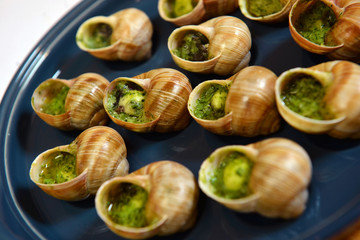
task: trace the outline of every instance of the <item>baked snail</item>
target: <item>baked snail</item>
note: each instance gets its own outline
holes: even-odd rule
[[[197,214],[197,206],[199,191],[197,183],[195,178],[191,171],[181,164],[171,161],[158,161],[150,164],[123,177],[117,177],[109,180],[101,186],[96,195],[95,202],[96,210],[99,216],[114,233],[123,237],[133,239],[143,239],[152,237],[156,235],[164,236],[187,230],[193,226],[196,220]]]
[[[191,72],[202,73],[206,74],[213,73],[220,75],[227,75],[234,74],[248,65],[251,57],[250,49],[252,44],[250,31],[245,23],[238,18],[230,16],[223,16],[211,19],[199,25],[191,25],[178,28],[173,31],[169,37],[168,42],[168,48],[175,63],[180,67]]]
[[[240,9],[243,15],[248,18],[255,21],[271,23],[281,22],[288,19],[289,13],[292,7],[296,0],[239,0]]]
[[[264,67],[258,66],[250,66],[243,69],[231,77],[225,80],[210,80],[202,82],[194,89],[190,95],[188,103],[188,110],[197,123],[211,132],[222,135],[239,135],[247,137],[270,134],[275,132],[280,128],[281,119],[276,106],[274,89],[277,76],[270,70]]]
[[[71,144],[56,147],[43,152],[36,157],[31,166],[30,173],[30,177],[33,182],[46,193],[58,199],[69,201],[76,201],[84,199],[91,195],[95,195],[98,189],[103,182],[116,176],[123,176],[127,174],[129,169],[129,164],[126,158],[127,152],[124,141],[120,134],[112,128],[104,126],[96,126],[83,131]]]
[[[359,80],[360,76],[360,66],[352,62],[341,60],[322,63],[309,68],[296,68],[288,70],[281,74],[277,80],[275,88],[277,105],[280,113],[288,124],[301,131],[311,134],[328,134],[333,137],[338,138],[360,138],[360,84]]]
[[[137,132],[165,132],[178,131],[184,129],[188,124],[190,120],[190,116],[186,108],[188,99],[192,89],[191,85],[187,77],[177,70],[168,68],[155,69],[131,78],[123,77],[113,80],[106,90],[104,98],[104,106],[107,113],[113,122],[129,130]]]
[[[326,55],[332,59],[347,60],[359,63],[360,61],[360,0],[341,0],[337,1],[325,0],[298,0],[293,6],[289,15],[289,26],[291,35],[298,45],[306,50],[314,53]]]
[[[256,212],[266,217],[273,218],[282,218],[287,219],[297,217],[303,213],[306,207],[306,203],[308,198],[308,192],[307,188],[311,180],[312,166],[310,159],[306,151],[299,145],[291,140],[283,138],[270,138],[259,142],[243,146],[239,145],[226,146],[216,149],[202,164],[199,173],[199,177],[198,181],[200,189],[209,197],[223,205],[233,210],[240,212]]]
[[[128,8],[115,13],[109,16],[95,16],[85,21],[79,28],[76,34],[76,43],[80,49],[89,53],[95,57],[106,60],[140,61],[150,58],[151,54],[153,27],[151,21],[143,11],[135,8]]]
[[[38,116],[49,125],[62,130],[83,130],[90,127],[98,125],[106,125],[108,121],[108,117],[103,107],[103,99],[105,91],[109,83],[109,81],[100,75],[93,73],[85,73],[73,79],[68,80],[62,79],[48,79],[40,84],[34,91],[32,96],[31,103],[33,109]]]
[[[198,24],[210,18],[219,16],[227,14],[232,12],[238,9],[238,0],[215,0],[217,1],[209,0],[158,0],[158,11],[162,19],[166,21],[170,22],[178,26],[181,26],[193,24]]]

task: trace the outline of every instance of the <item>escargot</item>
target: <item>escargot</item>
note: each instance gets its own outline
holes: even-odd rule
[[[209,197],[223,205],[233,210],[240,212],[256,212],[266,217],[273,218],[285,218],[283,219],[295,218],[301,215],[305,210],[308,197],[308,192],[307,188],[311,180],[312,166],[310,159],[307,153],[300,145],[293,141],[285,138],[270,138],[256,143],[245,145],[236,145],[226,146],[216,149],[202,164],[199,171],[199,177],[198,181],[200,189]]]
[[[347,60],[359,63],[360,61],[360,0],[340,0],[336,1],[326,0],[298,0],[294,5],[289,15],[289,27],[291,35],[297,44],[306,50],[318,54],[327,55],[330,59],[337,60]]]
[[[103,107],[103,99],[105,90],[109,84],[109,81],[101,75],[94,73],[86,73],[70,80],[60,79],[48,79],[41,83],[34,91],[31,100],[32,108],[39,117],[48,124],[62,130],[83,130],[90,127],[98,125],[106,125],[108,121],[108,117]]]
[[[296,0],[239,0],[240,9],[243,15],[248,18],[255,21],[271,23],[281,22],[288,19],[289,12]]]
[[[187,77],[179,71],[169,68],[162,68],[158,69],[154,69],[131,78],[123,77],[118,78],[112,81],[107,88],[104,98],[104,106],[107,113],[113,122],[129,130],[137,132],[163,132],[178,131],[184,129],[188,124],[190,120],[190,116],[187,110],[187,102],[192,89],[191,85]]]
[[[170,22],[178,26],[181,26],[193,24],[199,24],[204,21],[210,18],[219,16],[227,14],[237,10],[239,5],[237,0],[219,0],[215,1],[211,0],[158,0],[158,11],[162,19],[166,21]]]
[[[234,74],[248,65],[251,57],[250,49],[251,47],[251,34],[246,24],[238,18],[230,16],[223,16],[211,19],[199,25],[192,25],[180,27],[174,30],[169,37],[168,42],[168,48],[175,63],[183,69],[193,72],[208,74],[213,73],[220,75],[225,75]]]
[[[127,175],[129,168],[129,164],[126,158],[127,152],[124,141],[120,134],[112,128],[105,126],[95,126],[85,130],[73,141],[69,144],[56,147],[45,151],[37,156],[31,165],[30,172],[30,178],[36,185],[49,195],[62,200],[71,201],[76,201],[84,199],[91,195],[95,195],[101,184],[112,177]]]
[[[109,16],[96,16],[89,19],[80,25],[76,34],[76,41],[77,45],[80,49],[89,53],[95,57],[106,60],[140,61],[150,58],[151,54],[153,28],[152,23],[148,16],[141,10],[134,8],[128,8],[117,12]]]
[[[158,161],[149,164],[133,172],[126,176],[113,178],[102,184],[96,195],[95,202],[96,211],[100,218],[104,221],[111,231],[123,237],[133,239],[143,239],[152,237],[156,235],[164,236],[187,230],[195,224],[197,215],[197,206],[199,191],[197,183],[195,178],[191,171],[184,166],[174,161]]]
[[[360,66],[355,63],[343,60],[336,60],[323,63],[307,68],[297,68],[291,69],[282,73],[277,80],[275,88],[277,106],[281,115],[290,125],[299,130],[311,134],[324,134],[326,133],[335,138],[360,138],[360,84],[359,80],[360,76]]]
[[[274,89],[277,76],[270,70],[264,67],[258,66],[250,66],[243,69],[231,77],[225,80],[208,80],[201,83],[191,92],[188,103],[188,110],[192,117],[199,124],[206,129],[214,133],[224,135],[239,135],[247,137],[270,134],[276,132],[279,128],[281,123],[281,119],[276,106]]]

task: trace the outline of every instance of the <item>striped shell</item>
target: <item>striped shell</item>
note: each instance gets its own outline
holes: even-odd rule
[[[279,111],[282,116],[290,125],[299,130],[311,134],[322,134],[326,133],[335,138],[360,138],[360,81],[360,65],[347,61],[330,61],[322,63],[309,68],[296,68],[286,71],[280,75],[276,83],[275,92],[276,90],[276,100]],[[318,80],[326,88],[326,92],[324,98],[325,103],[335,115],[335,119],[325,120],[316,120],[302,116],[289,109],[283,102],[280,95],[282,90],[288,81],[299,75],[303,74],[311,76]]]
[[[162,19],[166,21],[170,22],[178,26],[181,26],[193,24],[199,24],[207,19],[227,14],[233,12],[238,9],[238,0],[198,0],[195,7],[192,10],[192,11],[184,15],[177,17],[170,17],[168,13],[172,7],[171,8],[171,4],[175,0],[158,0],[158,11]]]
[[[281,119],[276,107],[274,86],[277,76],[270,70],[264,67],[258,66],[249,66],[234,75],[226,80],[211,80],[205,81],[195,87],[190,95],[188,103],[188,110],[197,123],[209,131],[222,135],[239,135],[247,137],[251,137],[261,135],[267,135],[275,132],[280,128]],[[199,118],[194,114],[196,103],[203,91],[209,84],[213,84],[230,85],[229,91],[225,103],[225,116],[215,120],[207,120]]]
[[[331,28],[331,29],[325,38],[325,44],[329,41],[333,43],[332,47],[328,45],[319,45],[308,40],[301,35],[296,28],[296,23],[299,17],[308,7],[313,5],[317,0],[306,1],[302,0],[298,0],[294,5],[289,15],[289,27],[291,35],[298,45],[308,51],[318,54],[322,54],[328,56],[330,59],[347,60],[359,63],[360,61],[360,1],[358,0],[318,0],[329,6],[333,11],[337,19],[335,24]]]
[[[298,144],[290,140],[283,138],[270,138],[262,141],[244,146],[240,145],[227,146],[216,149],[202,164],[199,173],[199,187],[206,195],[223,205],[238,212],[256,212],[264,216],[271,218],[283,218],[285,219],[297,217],[303,213],[306,207],[306,203],[308,198],[308,192],[307,188],[311,180],[312,168],[311,161],[306,151]],[[235,151],[243,153],[254,163],[251,173],[249,183],[251,191],[250,195],[242,198],[234,199],[225,198],[214,194],[214,188],[210,182],[212,173],[228,154]]]
[[[152,41],[153,28],[150,18],[142,11],[135,8],[128,8],[115,13],[107,17],[105,16],[95,16],[85,21],[79,28],[76,34],[76,43],[80,49],[89,53],[95,57],[106,60],[140,61],[148,59],[151,55]],[[105,24],[112,29],[111,37],[109,46],[97,48],[90,48],[85,44],[92,37],[94,29],[98,24]]]
[[[250,49],[252,44],[251,35],[247,25],[239,18],[228,16],[223,16],[221,17],[213,18],[199,25],[191,25],[178,28],[173,31],[169,37],[168,42],[168,48],[174,61],[179,67],[192,72],[208,74],[213,73],[220,75],[225,75],[234,74],[248,65],[251,57]],[[178,48],[181,43],[184,35],[190,31],[196,31],[201,33],[209,40],[208,55],[212,57],[211,59],[203,61],[191,61],[183,59],[174,54],[174,50]]]
[[[189,124],[190,116],[186,108],[188,99],[192,89],[191,85],[187,77],[177,70],[168,68],[162,68],[158,69],[155,69],[131,78],[121,77],[113,80],[106,90],[104,101],[105,109],[112,121],[121,126],[129,130],[137,132],[165,132],[178,131],[184,129]],[[147,116],[151,116],[153,120],[142,123],[133,123],[127,122],[112,116],[109,110],[108,97],[117,84],[122,81],[132,82],[139,86],[146,91],[146,94],[144,104],[144,111]]]
[[[72,130],[74,129],[83,130],[90,127],[98,125],[106,125],[108,121],[108,117],[103,107],[103,98],[105,90],[109,83],[107,79],[98,74],[92,73],[85,73],[71,80],[57,79],[49,79],[41,83],[35,90],[32,96],[31,104],[34,111],[43,121],[52,126],[62,130]],[[65,102],[65,113],[57,115],[53,115],[42,112],[41,108],[47,98],[53,95],[64,85],[69,87],[70,89],[67,94]]]
[[[90,195],[95,195],[98,189],[103,182],[116,176],[125,176],[128,172],[129,164],[126,158],[127,152],[124,141],[120,134],[112,128],[104,126],[96,126],[83,131],[71,144],[56,147],[48,150],[38,155],[31,165],[30,174],[31,180],[46,193],[54,197],[62,200],[73,201],[81,200],[86,198]],[[64,183],[52,184],[39,183],[39,176],[42,164],[53,154],[59,152],[67,152],[76,156],[76,167],[77,177]]]
[[[197,206],[199,191],[195,178],[191,171],[184,166],[174,161],[156,161],[126,176],[113,178],[102,185],[96,195],[95,204],[97,212],[100,217],[113,232],[123,237],[133,239],[143,239],[152,237],[156,235],[168,235],[187,230],[192,227],[195,223],[197,215]],[[122,183],[130,183],[143,187],[148,193],[148,199],[146,205],[146,218],[153,224],[140,228],[127,227],[115,223],[108,217],[106,205],[109,192]]]

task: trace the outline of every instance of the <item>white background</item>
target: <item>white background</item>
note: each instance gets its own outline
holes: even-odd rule
[[[0,0],[0,77],[0,102],[8,86],[8,85],[23,61],[42,37],[73,7],[81,1],[79,0]]]

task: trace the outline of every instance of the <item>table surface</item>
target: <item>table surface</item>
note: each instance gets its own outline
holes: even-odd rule
[[[22,63],[38,42],[64,15],[82,0],[34,0],[30,1],[26,0],[0,0],[0,29],[2,29],[2,36],[10,36],[0,38],[0,69],[2,76],[0,83],[0,103],[11,80]],[[334,239],[349,239],[353,240],[360,239],[360,221],[350,228],[345,233]]]
[[[79,0],[15,0],[0,0],[0,26],[2,38],[0,38],[0,70],[1,74],[0,89],[0,103],[11,80],[22,63],[38,42],[56,23],[59,20],[73,7],[81,1]]]

